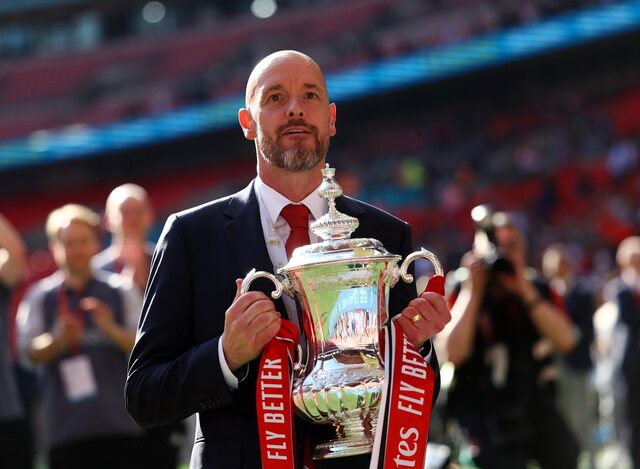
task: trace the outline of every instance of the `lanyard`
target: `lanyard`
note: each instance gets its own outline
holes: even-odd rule
[[[83,318],[83,311],[78,307],[72,310],[70,306],[69,297],[69,290],[63,282],[58,291],[58,317],[63,318],[68,318],[72,316]],[[79,353],[79,344],[77,340],[73,340],[70,345],[71,353],[74,355]]]

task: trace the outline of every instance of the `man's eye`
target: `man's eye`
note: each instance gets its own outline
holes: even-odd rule
[[[271,95],[268,97],[268,101],[273,102],[277,102],[281,100],[280,96],[276,94],[277,95]]]
[[[306,96],[307,96],[307,99],[317,99],[319,97],[317,93],[313,92],[308,92]]]

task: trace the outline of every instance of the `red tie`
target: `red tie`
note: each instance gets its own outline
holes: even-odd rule
[[[281,215],[287,222],[291,229],[289,236],[285,244],[287,259],[290,259],[294,249],[300,246],[310,244],[309,231],[308,232],[309,221],[308,217],[310,212],[308,208],[304,205],[289,204],[282,209]]]

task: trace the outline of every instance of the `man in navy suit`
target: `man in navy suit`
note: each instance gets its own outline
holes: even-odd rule
[[[126,389],[127,409],[140,425],[153,426],[199,413],[191,468],[257,468],[261,467],[255,404],[256,362],[265,344],[273,338],[280,328],[281,314],[292,314],[290,307],[281,300],[274,302],[267,296],[273,285],[265,285],[262,290],[238,294],[241,280],[252,268],[272,272],[286,263],[285,242],[291,229],[279,211],[290,204],[307,206],[311,223],[327,211],[326,202],[317,195],[330,139],[336,132],[336,106],[329,101],[325,80],[319,66],[306,55],[293,51],[280,51],[266,57],[254,69],[249,78],[246,91],[246,108],[239,110],[239,121],[246,138],[255,142],[257,158],[257,178],[239,193],[172,215],[168,220],[155,250],[135,347],[131,357]],[[442,329],[451,316],[441,295],[428,292],[416,298],[415,284],[398,283],[390,292],[390,314],[396,315],[408,339],[427,355],[431,349],[430,338]],[[408,224],[376,208],[344,196],[337,200],[338,210],[359,219],[360,225],[353,237],[377,238],[391,252],[406,256],[413,248]],[[319,467],[368,467],[367,457],[356,456],[323,462]],[[318,435],[320,429],[297,422],[297,442],[303,441],[306,435]],[[437,370],[436,354],[430,353],[431,365]]]

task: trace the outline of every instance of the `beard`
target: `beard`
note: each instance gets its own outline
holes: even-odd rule
[[[329,139],[327,138],[321,140],[318,136],[316,128],[307,124],[302,124],[315,134],[315,148],[306,148],[302,142],[296,143],[291,147],[287,149],[283,149],[279,143],[277,138],[273,139],[268,136],[259,128],[257,138],[258,148],[263,158],[272,165],[278,168],[293,172],[302,172],[310,170],[316,167],[326,156],[329,144]],[[280,135],[281,129],[276,134]]]

